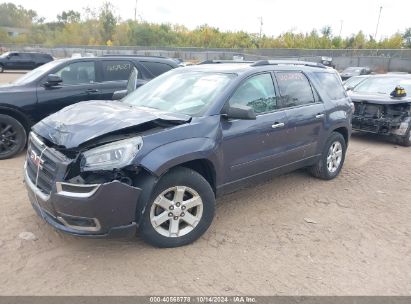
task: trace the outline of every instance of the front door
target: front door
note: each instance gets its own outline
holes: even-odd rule
[[[224,167],[225,174],[224,183],[229,184],[260,173],[274,169],[283,165],[285,160],[284,157],[287,146],[287,118],[285,110],[279,109],[277,102],[277,95],[274,88],[273,81],[271,73],[267,72],[253,76],[247,79],[239,86],[234,94],[229,101],[230,106],[249,106],[253,108],[257,116],[256,120],[229,120],[222,118],[223,147]]]
[[[44,86],[45,79],[38,84],[37,92],[38,100],[38,105],[36,113],[36,120],[40,120],[45,117],[60,110],[61,109],[72,104],[84,101],[98,99],[99,89],[99,83],[95,82],[96,78],[95,63],[94,61],[82,61],[69,64],[55,72],[54,73],[61,77],[63,81],[60,85],[50,87]]]

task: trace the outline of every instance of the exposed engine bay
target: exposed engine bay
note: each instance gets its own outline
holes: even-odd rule
[[[355,106],[355,110],[352,121],[353,129],[361,131],[385,135],[393,135],[404,136],[408,130],[411,123],[411,103],[402,103],[390,104],[374,103],[366,101],[354,101]]]

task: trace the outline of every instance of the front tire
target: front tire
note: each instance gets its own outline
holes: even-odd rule
[[[328,180],[334,179],[339,174],[344,163],[347,146],[344,138],[341,133],[336,132],[332,132],[325,145],[323,152],[319,160],[315,165],[310,168],[310,173],[314,176],[321,179]]]
[[[4,68],[3,65],[0,64],[0,73],[3,73],[4,72]]]
[[[198,173],[188,168],[180,167],[167,172],[158,182],[145,209],[139,228],[139,232],[142,238],[148,243],[154,246],[165,248],[177,247],[189,244],[193,242],[203,235],[210,225],[214,217],[215,205],[215,195],[209,183]]]
[[[9,158],[21,152],[24,148],[26,144],[27,140],[27,134],[25,129],[19,121],[12,117],[7,115],[0,114],[0,160]]]
[[[402,146],[409,147],[411,146],[411,127],[410,127],[407,132],[405,136],[402,139],[401,137],[400,143]]]

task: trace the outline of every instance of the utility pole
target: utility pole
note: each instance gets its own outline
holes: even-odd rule
[[[138,0],[135,1],[134,17],[134,19],[135,23],[137,20],[137,6]]]
[[[261,40],[262,37],[262,33],[263,21],[263,17],[262,16],[257,18],[260,20],[260,31],[259,36]]]
[[[380,6],[379,14],[377,22],[376,29],[374,37],[375,41],[377,41],[377,35],[380,21],[381,13],[381,12],[383,8],[384,7]]]
[[[343,22],[345,21],[341,20],[340,21],[340,27],[339,36],[341,39],[342,30],[343,26]]]

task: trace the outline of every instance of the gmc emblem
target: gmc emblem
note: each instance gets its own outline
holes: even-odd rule
[[[34,150],[31,150],[30,154],[30,158],[33,163],[37,168],[37,169],[42,170],[43,168],[44,160],[38,155],[37,154]]]

